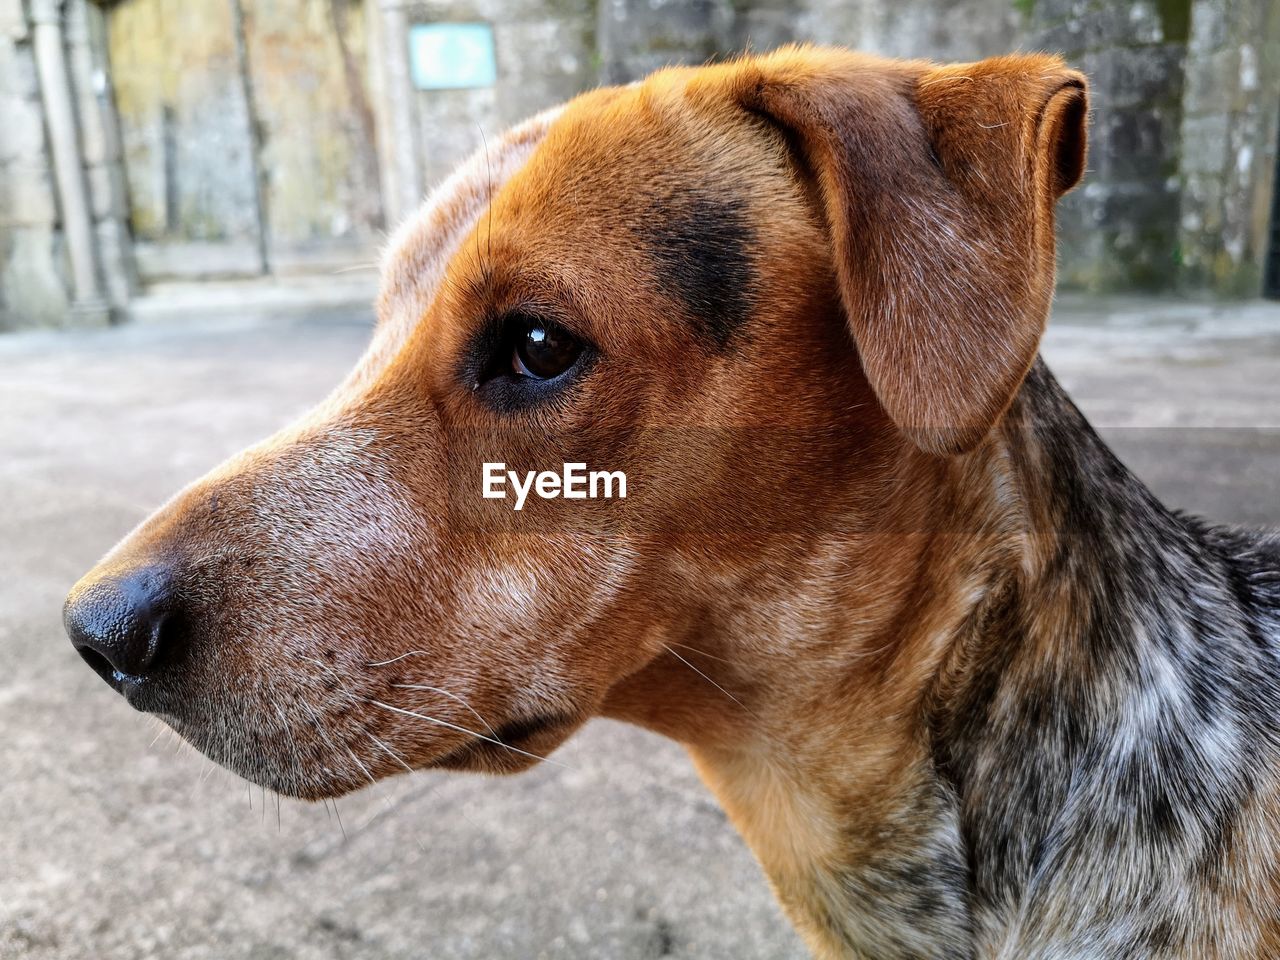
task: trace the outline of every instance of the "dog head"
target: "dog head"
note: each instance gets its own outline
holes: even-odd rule
[[[885,475],[903,457],[957,456],[983,443],[1034,360],[1053,285],[1053,203],[1082,174],[1085,104],[1083,79],[1050,56],[1018,56],[948,67],[794,48],[717,67],[665,70],[637,85],[591,92],[512,131],[449,178],[390,244],[371,347],[350,377],[308,417],[201,478],[139,526],[72,590],[64,612],[69,633],[86,661],[136,706],[156,713],[215,760],[282,793],[312,798],[339,794],[408,766],[514,771],[535,762],[683,637],[713,633],[725,602],[747,607],[833,526],[866,521],[887,507]],[[575,463],[627,475],[626,498],[529,500],[523,510],[484,495],[486,462],[522,473]]]

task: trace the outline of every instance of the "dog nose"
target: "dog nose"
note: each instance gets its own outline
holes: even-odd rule
[[[83,658],[101,677],[118,690],[126,681],[142,679],[162,656],[174,652],[163,648],[173,645],[174,602],[171,576],[164,567],[148,566],[119,575],[110,575],[78,584],[67,598],[63,613],[64,625],[72,643]]]

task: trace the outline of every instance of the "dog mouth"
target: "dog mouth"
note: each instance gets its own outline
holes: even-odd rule
[[[579,716],[560,713],[546,713],[529,718],[510,721],[492,731],[492,736],[477,735],[427,765],[431,768],[454,770],[483,770],[489,772],[517,772],[547,759],[547,754],[556,748],[581,721]]]
[[[496,727],[467,730],[459,742],[438,744],[442,752],[433,756],[402,748],[403,733],[380,725],[370,727],[354,716],[328,725],[319,715],[301,729],[274,728],[270,731],[253,729],[243,716],[234,724],[218,711],[167,710],[157,703],[149,703],[150,711],[207,757],[242,778],[286,796],[315,801],[341,796],[400,773],[418,770],[440,770],[502,774],[520,773],[544,761],[585,719],[577,713],[551,711],[513,720]],[[146,697],[145,683],[135,696]],[[377,744],[377,749],[366,749],[369,743]]]

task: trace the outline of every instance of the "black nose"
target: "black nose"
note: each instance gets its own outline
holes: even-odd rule
[[[108,575],[78,584],[67,599],[63,612],[64,626],[74,646],[89,665],[114,688],[121,689],[128,682],[143,679],[169,651],[174,641],[175,608],[171,577],[164,567],[148,566],[119,575]]]

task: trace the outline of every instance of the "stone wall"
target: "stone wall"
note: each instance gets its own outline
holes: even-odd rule
[[[39,85],[29,26],[25,18],[21,0],[0,0],[0,153],[0,329],[60,324],[69,306],[68,279],[58,220],[52,165],[46,145]]]
[[[70,73],[76,98],[81,154],[89,191],[99,266],[105,298],[113,309],[123,308],[137,289],[138,283],[129,228],[129,199],[119,126],[114,108],[114,93],[106,45],[106,23],[101,7],[86,0],[70,0],[66,4],[65,24]]]
[[[109,48],[132,197],[132,226],[143,270],[149,276],[277,273],[364,260],[384,228],[375,121],[368,84],[365,9],[360,0],[275,0],[271,3],[219,0],[129,0],[111,7]]]
[[[47,134],[33,39],[33,26],[22,0],[0,0],[0,173],[0,330],[67,323],[75,305],[53,159]],[[122,159],[110,104],[109,78],[103,56],[103,23],[100,9],[82,0],[67,0],[63,25],[67,73],[74,101],[81,169],[88,191],[97,291],[107,306],[121,308],[135,291],[136,283],[127,228]]]
[[[596,43],[596,0],[420,0],[404,7],[408,23],[484,21],[492,23],[499,80],[493,88],[413,91],[413,118],[420,155],[420,183],[425,192],[445,178],[460,161],[480,147],[484,137],[492,137],[507,127],[543,109],[559,103],[596,84],[601,65]]]
[[[842,43],[894,55],[911,55],[923,48],[942,58],[976,57],[1005,50],[1015,41],[1020,14],[1005,0],[964,0],[947,10],[935,0],[855,4],[842,0],[554,0],[419,0],[404,7],[409,22],[485,20],[493,23],[500,75],[493,89],[415,92],[414,103],[424,188],[429,189],[492,133],[594,85],[630,82],[666,65],[703,63],[745,49],[766,49],[791,41]]]
[[[964,61],[1015,49],[1055,49],[1090,76],[1093,94],[1090,164],[1085,183],[1060,206],[1061,283],[1088,290],[1206,290],[1224,294],[1257,294],[1267,245],[1280,113],[1280,4],[1273,0],[283,0],[114,0],[0,0],[0,327],[60,322],[72,304],[74,284],[32,46],[31,9],[63,9],[66,50],[97,247],[94,254],[104,296],[121,305],[134,289],[133,250],[149,278],[193,270],[199,275],[263,273],[369,260],[379,237],[488,135],[598,83],[628,82],[668,63],[701,63],[744,49],[764,50],[792,40],[840,44],[889,55]],[[491,89],[418,91],[409,83],[404,39],[413,23],[477,20],[493,23],[499,79]]]
[[[634,80],[668,63],[696,64],[744,49],[767,50],[790,41],[842,45],[889,56],[963,60],[1007,52],[1019,44],[1025,17],[1011,0],[860,0],[700,0],[691,3],[672,0],[600,0],[598,33],[602,82],[616,83]]]
[[[255,166],[248,108],[238,65],[231,2],[203,0],[131,0],[111,8],[108,46],[117,108],[120,116],[131,203],[131,225],[144,272],[151,277],[179,271],[171,267],[175,250],[192,252],[208,274],[260,273],[259,222],[255,193]]]
[[[340,260],[346,250],[348,260],[379,241],[383,227],[374,119],[368,91],[365,12],[360,0],[278,0],[268,3],[242,1],[255,116],[261,138],[260,163],[266,177],[264,203],[273,272],[318,257]]]
[[[770,48],[793,40],[840,44],[893,56],[965,61],[1021,48],[1057,51],[1090,77],[1092,93],[1090,161],[1085,183],[1059,206],[1060,284],[1092,291],[1210,289],[1229,294],[1256,294],[1266,245],[1280,105],[1280,5],[1271,0],[922,0],[705,0],[688,4],[660,0],[600,0],[598,35],[602,81],[626,83],[665,63],[700,63],[730,50]]]
[[[1060,284],[1093,290],[1169,289],[1177,267],[1178,199],[1184,60],[1190,20],[1191,0],[1136,0],[1120,4],[1110,0],[1033,0],[1026,42],[1029,47],[1058,51],[1090,77],[1092,105],[1088,170],[1082,186],[1059,206]]]
[[[1188,48],[1182,124],[1180,251],[1182,281],[1189,288],[1203,288],[1223,294],[1255,294],[1259,286],[1267,247],[1280,115],[1280,4],[1244,2],[1240,0],[1201,0],[1194,5]]]

